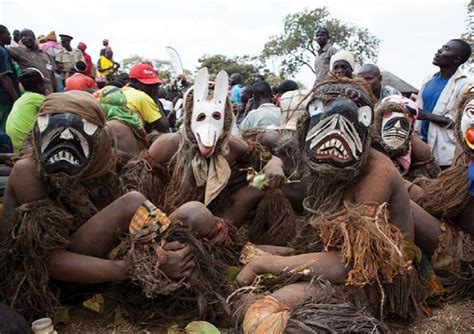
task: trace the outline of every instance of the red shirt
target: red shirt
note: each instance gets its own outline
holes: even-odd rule
[[[66,79],[65,85],[65,89],[66,91],[77,90],[85,91],[86,90],[96,90],[97,86],[94,80],[90,77],[84,74],[80,73],[76,73],[70,77]]]
[[[83,55],[84,60],[87,66],[87,69],[85,73],[84,74],[90,77],[93,77],[92,70],[93,70],[93,66],[92,62],[91,57],[90,55],[84,52]]]

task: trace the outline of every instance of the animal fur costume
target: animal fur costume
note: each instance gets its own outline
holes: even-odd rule
[[[121,163],[112,147],[111,134],[104,128],[105,122],[103,112],[94,98],[86,92],[73,92],[50,94],[40,108],[33,135],[34,143],[30,157],[37,161],[38,174],[45,181],[48,198],[18,206],[8,215],[9,227],[0,245],[0,261],[8,270],[0,271],[0,293],[8,304],[30,318],[53,314],[56,308],[60,306],[60,291],[56,282],[50,279],[47,257],[55,250],[68,248],[70,244],[70,235],[84,223],[110,203],[122,195],[120,173]],[[141,299],[143,305],[157,295],[174,293],[173,298],[168,297],[167,302],[154,303],[154,310],[178,310],[191,317],[198,313],[203,316],[213,314],[213,307],[207,307],[208,303],[215,302],[224,287],[225,273],[209,251],[213,247],[198,239],[179,222],[165,224],[167,217],[150,203],[142,204],[151,211],[138,220],[141,227],[130,232],[111,254],[113,258],[126,260],[129,264],[129,277],[132,284],[120,289],[127,291],[139,291],[141,296],[146,295],[148,299]],[[89,122],[84,128],[85,133],[97,127],[88,147],[82,146],[83,150],[89,152],[90,158],[77,174],[71,175],[64,173],[50,173],[45,169],[55,165],[41,162],[58,162],[57,148],[53,147],[51,155],[44,155],[50,148],[42,143],[48,143],[49,133],[57,133],[57,128],[47,128],[57,113],[61,119],[70,119],[72,114]],[[169,241],[174,240],[186,242],[192,247],[199,262],[198,269],[200,276],[199,286],[192,286],[186,280],[175,281],[167,279],[157,268],[162,258],[161,243],[165,238]],[[156,227],[170,225],[166,229],[157,234]],[[74,132],[78,129],[68,127],[64,132]],[[144,210],[141,206],[136,215]],[[62,156],[70,160],[75,161],[66,155]],[[209,270],[211,262],[214,267]]]
[[[390,96],[383,99],[374,111],[374,124],[372,130],[373,147],[385,154],[392,160],[404,178],[411,180],[422,175],[429,178],[434,178],[439,174],[440,169],[433,157],[427,161],[412,161],[412,151],[411,142],[414,131],[414,124],[418,115],[418,110],[414,102],[406,98],[399,96]],[[399,147],[395,148],[387,143],[384,137],[383,132],[388,133],[387,129],[383,129],[384,123],[387,128],[391,126],[392,138],[401,138],[392,134],[396,131],[404,131],[405,140]],[[394,120],[401,124],[398,130],[394,130],[395,126],[393,126]],[[386,113],[395,118],[387,120]],[[398,118],[392,115],[396,113],[399,114]]]
[[[441,228],[443,232],[439,239],[438,248],[432,256],[431,261],[435,270],[440,276],[447,291],[446,298],[474,298],[474,237],[456,226],[457,218],[468,204],[473,201],[474,155],[474,137],[468,137],[469,132],[474,133],[473,107],[467,105],[474,102],[474,87],[466,90],[459,103],[458,112],[455,124],[454,134],[458,143],[462,148],[462,153],[454,162],[452,166],[439,174],[438,178],[431,180],[424,178],[417,179],[414,183],[422,187],[424,191],[423,195],[416,202],[429,213],[444,222]],[[464,111],[471,114],[471,122],[466,129],[462,129]],[[464,120],[469,120],[469,117],[464,116]]]

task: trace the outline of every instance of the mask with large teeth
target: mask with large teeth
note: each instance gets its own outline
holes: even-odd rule
[[[95,152],[99,135],[102,130],[99,126],[88,121],[76,115],[68,113],[59,113],[55,114],[47,114],[38,116],[34,131],[35,131],[35,143],[38,154],[39,161],[43,170],[47,174],[65,173],[71,176],[79,174],[85,168],[89,165],[93,152]]]
[[[418,109],[415,102],[403,96],[394,95],[384,98],[375,110],[373,135],[372,136],[375,142],[391,157],[397,157],[408,152],[410,143],[414,128],[414,124],[418,115]]]
[[[355,84],[346,82],[344,83],[336,82],[321,85],[320,89],[316,89],[312,99],[308,104],[307,109],[309,116],[308,130],[305,137],[305,152],[315,169],[319,165],[327,165],[338,168],[352,167],[358,164],[364,157],[369,139],[368,132],[373,117],[371,98]]]

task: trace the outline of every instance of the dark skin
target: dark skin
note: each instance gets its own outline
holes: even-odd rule
[[[382,74],[381,76],[380,70],[376,65],[370,64],[364,64],[360,69],[358,73],[358,76],[362,78],[370,85],[372,92],[377,98],[378,99],[380,98],[381,90]]]
[[[12,102],[16,101],[19,97],[15,89],[12,81],[8,73],[4,73],[6,74],[0,75],[0,83],[4,88],[12,100]],[[11,42],[11,37],[10,33],[7,29],[3,34],[0,35],[0,46],[5,47],[5,45],[9,45]]]
[[[167,117],[163,110],[159,106],[157,103],[159,113],[162,114],[160,118],[154,122],[145,124],[145,130],[149,133],[155,131],[162,133],[168,133],[170,125]],[[131,86],[139,90],[144,92],[152,98],[156,104],[155,96],[159,90],[159,84],[146,84],[139,82],[141,81],[135,80]]]
[[[71,51],[72,51],[72,48],[70,44],[71,44],[71,39],[67,37],[62,37],[61,40],[61,44],[66,50]]]
[[[119,150],[135,155],[139,153],[142,149],[146,148],[145,142],[137,138],[134,134],[130,127],[123,123],[119,121],[115,120],[107,121],[107,124],[114,134],[115,138],[115,147]]]
[[[96,283],[119,281],[127,278],[127,266],[124,261],[110,260],[106,256],[120,241],[119,236],[128,231],[128,225],[137,208],[146,200],[139,192],[130,192],[114,201],[86,222],[71,235],[71,245],[68,249],[58,250],[52,254],[49,263],[52,277],[62,281],[91,284]],[[7,214],[20,205],[37,201],[47,197],[46,184],[38,175],[36,162],[30,158],[24,158],[16,162],[6,188],[4,202],[4,213]],[[194,271],[195,263],[192,251],[187,245],[177,242],[167,242],[164,246],[166,260],[160,265],[160,269],[171,278],[191,277]],[[197,231],[199,235],[208,233],[215,224],[215,219],[210,220],[208,214],[202,210],[208,210],[200,203],[192,205],[188,203],[171,215],[171,220],[178,216],[186,224]]]
[[[231,219],[236,226],[240,226],[244,221],[248,214],[263,196],[263,191],[249,186],[244,186],[234,193],[232,197],[234,203],[218,212],[214,212],[217,216],[227,219]],[[178,149],[181,139],[181,133],[173,133],[171,134],[163,134],[150,146],[149,151],[150,156],[158,163],[165,165],[169,162]],[[278,188],[283,184],[285,177],[282,168],[282,163],[280,159],[274,156],[267,164],[263,170],[269,180],[269,188]],[[232,137],[229,141],[229,153],[225,158],[230,165],[240,156],[246,153],[248,149],[248,144],[237,138]]]
[[[410,240],[414,240],[415,229],[411,210],[406,210],[411,203],[402,178],[389,158],[374,149],[370,149],[368,160],[363,174],[359,177],[359,181],[349,187],[346,192],[347,199],[354,203],[373,203],[378,204],[387,203],[390,215],[390,222],[399,228],[404,237]],[[278,275],[285,271],[304,265],[310,270],[307,278],[322,276],[334,283],[339,284],[345,281],[351,266],[340,262],[340,252],[323,252],[319,253],[312,253],[286,257],[282,256],[271,256],[257,258],[248,264],[237,277],[237,281],[241,286],[251,284],[257,275],[263,273],[270,273]]]
[[[39,49],[39,48],[36,42],[36,38],[34,32],[29,29],[25,29],[20,32],[20,40],[23,45],[28,49],[32,51],[36,51],[36,53]],[[56,82],[55,77],[53,72],[51,71],[50,81],[52,84],[54,92],[55,90],[56,92]]]
[[[440,79],[448,79],[452,77],[457,70],[463,63],[462,50],[459,44],[455,41],[451,40],[441,47],[436,53],[433,59],[433,65],[440,67],[439,76]],[[421,109],[418,118],[420,120],[427,120],[436,124],[442,127],[453,128],[453,122],[451,118],[427,112]]]
[[[337,77],[341,77],[352,78],[353,74],[353,70],[349,63],[347,61],[343,60],[338,60],[334,63],[332,71]]]
[[[316,32],[315,39],[316,41],[320,47],[321,51],[328,42],[329,38],[329,37],[328,33],[324,30],[319,30]]]
[[[414,229],[413,220],[410,213],[405,209],[409,204],[409,196],[405,189],[405,184],[400,174],[388,157],[374,149],[370,148],[369,155],[364,170],[356,183],[347,188],[346,193],[349,199],[354,203],[388,203],[391,223],[399,228],[406,239],[414,240]],[[292,203],[297,203],[297,208],[301,207],[302,200],[307,196],[307,191],[306,186],[309,181],[303,180],[301,182],[285,185],[281,188],[289,198]],[[280,137],[278,131],[267,131],[262,138],[262,144],[270,148],[274,148]],[[290,160],[286,157],[280,157],[285,163],[285,167]],[[284,170],[287,175],[294,170],[294,166],[288,170]],[[299,174],[297,170],[295,174]]]

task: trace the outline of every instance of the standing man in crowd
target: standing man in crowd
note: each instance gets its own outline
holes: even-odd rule
[[[71,42],[73,38],[72,36],[64,34],[60,34],[62,49],[58,54],[56,58],[56,62],[61,73],[62,80],[65,80],[74,73],[73,70],[75,65],[78,60],[83,60],[83,56],[81,51],[77,49],[73,49],[71,46]]]
[[[85,43],[81,42],[80,42],[77,47],[82,53],[85,64],[86,62],[87,68],[86,72],[84,72],[84,74],[92,78],[95,78],[94,73],[93,63],[91,57],[88,53],[86,53],[87,46]]]
[[[17,79],[11,58],[5,46],[11,44],[11,37],[10,33],[6,27],[0,24],[0,131],[5,133],[5,123],[14,103],[18,98],[20,93]]]
[[[230,92],[230,96],[232,104],[240,105],[241,101],[241,94],[243,89],[242,78],[241,74],[239,73],[234,73],[230,76],[229,80]]]
[[[472,83],[472,79],[462,72],[459,67],[469,59],[471,54],[471,48],[469,44],[462,40],[458,39],[452,39],[440,48],[436,53],[433,60],[433,65],[440,67],[439,71],[425,81],[419,93],[417,102],[420,109],[418,120],[422,120],[419,130],[422,139],[431,147],[433,155],[442,169],[450,166],[454,157],[455,143],[453,132],[454,119],[456,114],[456,106],[457,98],[461,95],[468,84]]]
[[[21,46],[8,48],[8,51],[13,59],[17,62],[20,67],[21,71],[23,71],[31,67],[38,69],[44,75],[44,83],[43,81],[45,96],[55,91],[55,81],[54,72],[56,67],[54,62],[50,56],[45,52],[39,49],[34,32],[29,29],[23,29],[20,33]]]
[[[315,37],[316,41],[319,46],[318,54],[315,59],[314,71],[316,76],[315,84],[325,79],[327,74],[329,71],[330,60],[333,55],[337,53],[337,49],[329,43],[329,38],[330,38],[328,30],[324,27],[318,26],[315,33]]]
[[[365,64],[359,69],[358,76],[362,78],[370,85],[372,93],[374,94],[377,99],[377,102],[381,101],[385,97],[393,95],[401,95],[401,93],[395,88],[388,85],[382,85],[382,76],[380,70],[378,66],[374,64]]]

